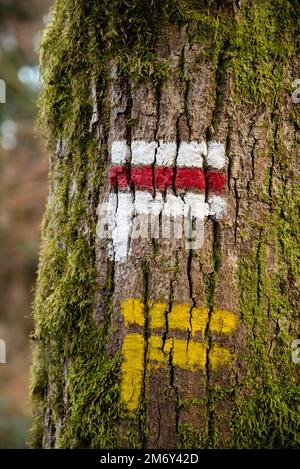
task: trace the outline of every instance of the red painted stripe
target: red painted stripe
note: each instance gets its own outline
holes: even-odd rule
[[[136,189],[144,189],[153,190],[153,172],[151,166],[131,167],[131,172],[127,166],[114,166],[110,168],[109,177],[110,183],[112,187],[117,187],[120,189],[124,189],[131,183],[133,183]],[[176,172],[175,185],[176,189],[200,189],[203,193],[205,190],[205,175],[202,169],[198,168],[177,168]],[[173,185],[174,169],[171,167],[157,166],[154,168],[155,188],[158,190],[164,190]]]
[[[150,166],[144,166],[140,167],[132,167],[131,170],[131,179],[136,189],[147,189],[151,190],[153,188],[152,167]]]
[[[176,175],[175,185],[177,189],[199,189],[203,192],[205,192],[205,188],[206,184],[205,179],[205,175],[203,170],[199,168],[177,168]]]
[[[206,176],[207,180],[208,188],[209,192],[217,193],[223,191],[226,185],[226,175],[224,172],[214,171],[209,171]]]
[[[121,189],[124,189],[129,185],[130,181],[130,172],[128,167],[124,166],[112,166],[109,173],[109,178],[111,186],[113,187],[117,187]]]
[[[169,187],[172,187],[173,181],[174,169],[171,167],[170,167],[159,166],[155,167],[155,187],[159,190],[165,190]]]

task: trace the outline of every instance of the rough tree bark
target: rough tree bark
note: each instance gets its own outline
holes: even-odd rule
[[[299,269],[298,256],[299,234],[297,174],[300,136],[299,108],[291,99],[291,83],[299,74],[298,45],[300,8],[297,1],[254,0],[244,1],[141,1],[56,0],[52,21],[42,43],[43,90],[40,101],[40,120],[52,151],[49,201],[44,222],[39,274],[34,311],[32,391],[35,413],[31,436],[31,446],[84,448],[141,447],[148,448],[205,447],[295,447],[299,445],[299,389],[297,385],[299,366],[292,361],[291,342],[297,338]],[[202,246],[190,246],[187,234],[167,236],[142,235],[149,213],[157,215],[161,229],[184,212],[193,229],[204,222],[204,238]]]

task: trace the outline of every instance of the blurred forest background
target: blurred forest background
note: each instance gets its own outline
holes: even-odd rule
[[[38,50],[42,32],[49,19],[49,6],[54,2],[50,0],[0,0],[0,78],[6,82],[6,104],[0,104],[0,293],[0,339],[5,340],[7,349],[7,364],[0,364],[0,448],[26,448],[26,433],[30,424],[30,404],[28,398],[28,383],[30,363],[29,335],[32,329],[31,306],[37,266],[41,220],[47,196],[47,159],[41,143],[35,135],[36,101],[40,86],[38,68]]]

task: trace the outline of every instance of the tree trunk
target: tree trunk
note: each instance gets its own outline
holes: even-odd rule
[[[84,448],[223,448],[278,448],[299,446],[299,367],[292,359],[292,342],[297,338],[299,269],[298,254],[299,236],[297,172],[300,136],[299,107],[292,101],[291,84],[298,72],[299,2],[267,0],[237,1],[133,1],[60,0],[56,0],[52,22],[42,42],[43,91],[40,100],[40,120],[52,151],[49,201],[44,221],[40,265],[34,310],[35,323],[32,389],[35,412],[30,444],[35,447]]]

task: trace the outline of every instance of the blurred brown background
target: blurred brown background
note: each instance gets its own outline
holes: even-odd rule
[[[32,329],[31,306],[37,266],[39,242],[39,230],[47,195],[47,160],[41,141],[35,135],[36,100],[39,92],[38,59],[38,48],[41,36],[41,32],[49,20],[49,6],[54,2],[50,0],[0,0],[0,78],[6,82],[6,104],[0,104],[0,296],[0,339],[5,340],[7,351],[6,364],[0,364],[0,448],[19,448],[26,447],[26,433],[30,424],[30,404],[28,400],[28,384],[30,361],[29,336]]]

